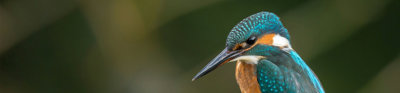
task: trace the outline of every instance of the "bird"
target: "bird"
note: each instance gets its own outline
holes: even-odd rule
[[[299,55],[292,47],[290,41],[290,37],[287,29],[283,25],[278,16],[272,12],[262,11],[245,18],[232,28],[227,37],[225,47],[221,52],[193,77],[192,81],[198,79],[226,63],[236,62],[236,68],[235,75],[237,83],[242,93],[325,93],[321,83],[317,76]]]

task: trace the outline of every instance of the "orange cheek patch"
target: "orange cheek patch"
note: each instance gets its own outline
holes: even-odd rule
[[[256,41],[256,44],[258,44],[271,45],[273,42],[273,37],[276,35],[274,34],[267,34],[263,36]]]

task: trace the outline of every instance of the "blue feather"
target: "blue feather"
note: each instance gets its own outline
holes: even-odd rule
[[[288,39],[289,39],[289,36],[286,27],[285,29],[281,22],[280,20],[279,22],[279,17],[273,13],[267,12],[259,12],[259,13],[252,15],[244,19],[240,22],[232,29],[227,38],[227,46],[235,46],[233,45],[244,41],[249,37],[252,35],[258,34],[275,33],[279,34]]]
[[[321,84],[320,83],[319,79],[317,77],[314,73],[302,59],[297,53],[298,52],[292,51],[290,51],[290,54],[292,58],[294,61],[295,62],[303,68],[303,69],[311,80],[312,84],[313,83],[315,90],[316,88],[319,92],[320,93],[324,93],[324,91]]]
[[[264,93],[324,93],[324,91],[318,79],[312,71],[305,63],[295,51],[290,51],[290,52],[286,54],[281,51],[281,54],[275,54],[269,55],[267,59],[260,60],[257,65],[257,76],[258,82],[260,86],[260,90]],[[278,50],[273,50],[276,51]]]

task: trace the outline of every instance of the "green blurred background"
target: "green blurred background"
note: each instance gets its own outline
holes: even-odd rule
[[[319,77],[327,93],[400,93],[400,0],[262,0],[258,1],[252,0],[245,1],[231,0],[0,0],[0,93],[240,93],[234,77],[234,64],[228,64],[223,66],[195,82],[191,82],[192,77],[220,51],[224,48],[226,37],[233,26],[246,17],[261,11],[269,11],[277,14],[289,31],[292,38],[292,46],[303,58]]]

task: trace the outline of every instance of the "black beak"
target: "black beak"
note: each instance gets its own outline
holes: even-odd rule
[[[229,51],[228,48],[225,48],[222,52],[207,64],[200,72],[196,74],[192,80],[193,81],[207,74],[215,69],[221,65],[228,62],[233,59],[239,55],[240,55],[240,52],[238,51]]]

